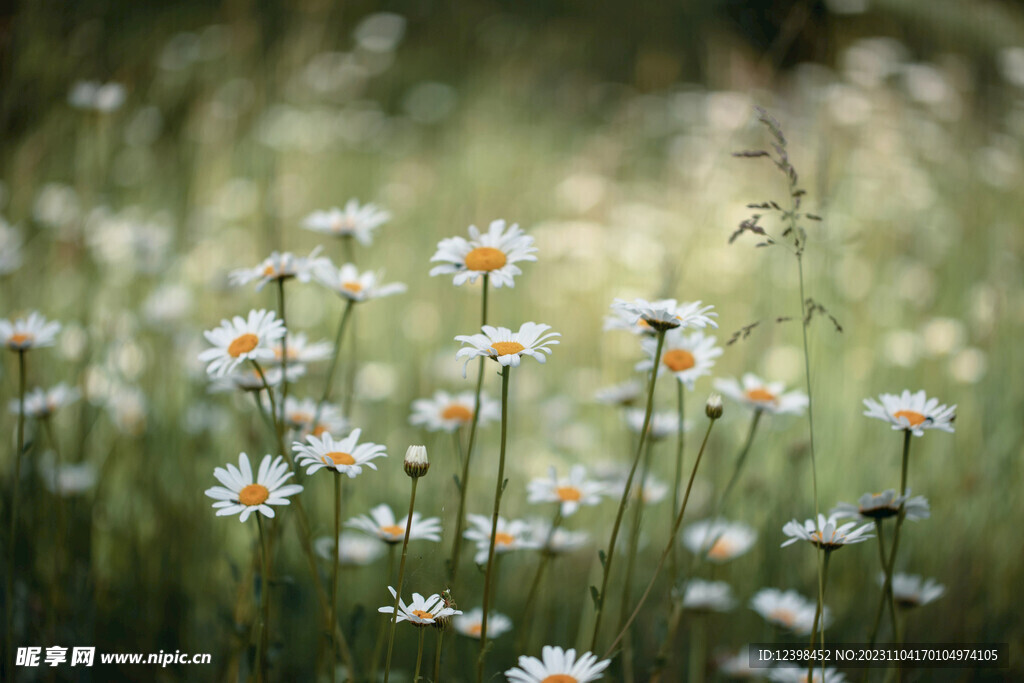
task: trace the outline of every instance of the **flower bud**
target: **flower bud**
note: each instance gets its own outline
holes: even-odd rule
[[[708,418],[712,420],[716,420],[720,418],[724,412],[723,403],[720,395],[716,393],[712,393],[707,400],[705,408],[705,412]]]
[[[410,445],[407,450],[404,461],[404,470],[407,475],[413,478],[422,477],[428,472],[429,466],[426,447],[422,445]]]

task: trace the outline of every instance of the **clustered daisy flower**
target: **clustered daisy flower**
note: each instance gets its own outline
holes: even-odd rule
[[[805,635],[811,632],[818,604],[813,600],[808,600],[795,591],[791,590],[785,592],[774,588],[765,588],[757,592],[751,600],[750,607],[764,618],[770,624],[784,628],[798,635]],[[827,627],[830,621],[830,612],[825,606],[822,617]]]
[[[412,425],[422,426],[429,431],[441,431],[452,432],[471,423],[474,416],[474,392],[470,391],[454,394],[439,390],[434,393],[433,397],[417,399],[412,403],[412,413],[409,420]],[[481,407],[477,422],[478,426],[483,426],[500,418],[500,404],[482,393],[480,399]]]
[[[550,467],[548,476],[535,479],[528,483],[528,503],[559,503],[562,517],[570,517],[583,505],[593,506],[601,502],[601,496],[605,488],[602,483],[588,479],[584,465],[574,465],[570,470],[568,477],[559,478],[555,466]]]
[[[817,520],[807,520],[801,524],[795,519],[785,524],[783,528],[783,533],[790,538],[781,544],[783,548],[802,540],[808,541],[817,547],[830,551],[835,550],[847,545],[863,542],[875,537],[870,533],[871,525],[856,526],[856,522],[849,522],[839,526],[837,517],[828,517],[819,513]]]
[[[371,271],[364,271],[360,273],[356,266],[348,262],[337,268],[328,261],[321,264],[315,269],[315,276],[317,281],[331,291],[347,301],[359,303],[405,292],[407,286],[403,283],[392,283],[384,284],[380,282],[382,274]]]
[[[703,520],[689,525],[683,532],[682,540],[685,547],[694,554],[703,554],[712,562],[721,563],[735,558],[748,552],[757,539],[757,531],[742,522],[731,522],[724,520]]]
[[[24,399],[24,408],[26,417],[37,419],[46,419],[53,415],[57,410],[74,402],[80,398],[81,392],[76,388],[70,387],[64,383],[60,383],[47,390],[36,388],[26,393]],[[20,404],[18,399],[13,399],[8,402],[10,412],[17,415],[20,411]]]
[[[292,445],[296,456],[296,463],[300,466],[308,466],[305,473],[309,475],[325,467],[338,474],[344,474],[353,479],[361,473],[363,466],[376,470],[376,465],[371,461],[379,457],[386,457],[386,446],[368,442],[359,444],[362,429],[356,428],[345,439],[335,440],[328,432],[318,436],[310,435],[306,437],[307,444],[295,441]]]
[[[322,266],[326,263],[326,258],[317,256],[321,252],[321,247],[316,247],[308,257],[298,257],[289,252],[273,252],[256,267],[235,269],[229,275],[229,282],[234,285],[243,285],[256,281],[257,292],[270,282],[295,278],[302,282],[309,282],[315,269]]]
[[[435,625],[438,621],[452,616],[463,614],[460,610],[445,606],[445,600],[441,594],[433,594],[426,598],[418,593],[413,593],[411,602],[407,604],[400,598],[397,614],[392,604],[378,608],[379,613],[395,614],[395,622],[407,621],[415,626],[420,627]],[[388,589],[394,598],[398,598],[396,590],[388,585]]]
[[[302,223],[303,227],[314,232],[342,238],[353,237],[364,246],[371,246],[374,230],[389,220],[391,215],[370,202],[361,206],[357,199],[349,199],[343,209],[335,207],[325,211],[315,211],[306,217]]]
[[[633,328],[641,322],[652,328],[664,331],[676,328],[698,328],[713,327],[717,328],[717,324],[712,318],[717,317],[717,313],[712,312],[713,306],[704,306],[700,301],[689,303],[680,303],[673,299],[665,299],[652,302],[642,299],[630,301],[615,299],[612,305],[612,310],[621,312],[623,320]]]
[[[384,503],[373,508],[368,515],[357,516],[347,521],[346,526],[362,531],[375,537],[387,544],[397,544],[403,542],[409,520],[408,515],[398,520],[390,507]],[[420,514],[413,511],[409,533],[409,541],[424,540],[439,542],[441,529],[440,519],[436,517],[422,518]]]
[[[897,573],[892,576],[892,586],[893,598],[898,606],[906,609],[925,605],[936,600],[945,593],[945,587],[932,579],[924,579],[920,576],[901,573]],[[880,584],[884,585],[885,577],[884,573],[879,573]]]
[[[280,363],[284,360],[285,348],[287,349],[287,361],[289,366],[295,363],[310,363],[325,360],[330,357],[332,350],[331,342],[323,341],[313,343],[309,342],[305,333],[293,334],[289,332],[274,347],[273,363]]]
[[[456,359],[466,358],[464,369],[472,359],[481,356],[493,359],[503,366],[519,367],[522,356],[529,356],[541,363],[546,363],[546,354],[550,355],[552,351],[547,347],[560,343],[555,337],[561,337],[560,333],[548,332],[550,325],[527,322],[521,325],[518,332],[514,332],[508,328],[483,325],[481,334],[455,336],[455,340],[465,345],[456,352]]]
[[[859,517],[863,519],[885,519],[898,515],[902,505],[904,511],[905,519],[914,520],[927,519],[930,515],[930,509],[927,499],[923,496],[911,497],[909,489],[906,495],[897,495],[896,489],[889,489],[879,493],[866,493],[860,497],[856,505],[843,502],[838,503],[829,513],[830,517],[841,518]]]
[[[468,226],[469,240],[459,236],[443,239],[438,243],[437,250],[430,261],[443,263],[431,269],[430,276],[454,274],[453,282],[457,287],[467,282],[474,283],[482,274],[487,276],[495,288],[505,286],[514,287],[514,277],[522,272],[516,263],[522,261],[536,261],[534,239],[523,232],[516,223],[506,228],[506,222],[500,219],[491,222],[487,232],[483,233],[474,225]]]
[[[58,321],[47,321],[45,317],[37,312],[33,311],[25,318],[18,318],[12,322],[8,320],[0,320],[0,343],[13,351],[26,351],[32,349],[53,346],[57,335],[62,327]]]
[[[734,379],[719,379],[714,382],[715,389],[731,399],[750,409],[775,414],[787,414],[802,415],[808,404],[807,395],[799,391],[785,392],[785,384],[781,382],[766,382],[752,373],[745,373],[742,378],[741,382]]]
[[[482,609],[478,607],[454,617],[452,621],[454,629],[462,635],[479,640],[482,632]],[[488,614],[487,635],[488,639],[497,638],[512,629],[512,622],[509,617],[491,609]]]
[[[302,485],[284,483],[295,474],[290,471],[282,456],[265,455],[260,464],[258,472],[254,478],[247,454],[243,451],[239,456],[239,466],[228,463],[225,468],[217,467],[213,475],[224,485],[210,488],[204,493],[209,497],[218,500],[212,505],[217,511],[217,516],[240,514],[240,521],[245,522],[251,514],[258,512],[268,517],[275,517],[273,506],[291,504],[287,497],[300,493],[303,489]]]
[[[608,666],[611,660],[598,660],[597,656],[590,652],[583,653],[577,660],[575,649],[564,650],[560,647],[546,646],[542,648],[542,659],[521,655],[518,660],[518,667],[507,670],[504,675],[512,683],[587,683],[598,680],[602,677],[602,673]]]
[[[532,537],[528,523],[521,520],[507,520],[499,515],[494,538],[495,553],[507,553],[515,550],[536,548],[541,543]],[[464,537],[476,544],[477,552],[474,558],[474,562],[479,565],[487,564],[490,546],[492,519],[483,515],[471,514],[466,516],[470,526],[464,533]]]
[[[699,579],[692,579],[687,583],[683,598],[683,607],[690,610],[704,612],[723,612],[731,610],[735,604],[729,584],[721,581],[706,581]]]
[[[723,350],[716,346],[716,338],[712,336],[705,336],[704,332],[699,330],[687,335],[679,327],[668,331],[665,336],[661,357],[658,363],[657,373],[670,372],[691,391],[698,378],[709,374],[715,363],[715,359],[722,355]],[[650,372],[655,362],[654,355],[658,349],[656,339],[647,338],[641,342],[642,350],[650,357],[636,364],[637,371]]]
[[[208,363],[207,372],[213,377],[222,377],[233,370],[246,360],[258,361],[274,361],[274,344],[284,336],[286,331],[283,322],[277,318],[274,311],[262,310],[251,310],[246,319],[236,315],[232,320],[222,320],[220,327],[204,332],[204,336],[215,347],[201,352],[198,360]]]
[[[339,434],[348,428],[348,422],[337,406],[331,403],[321,403],[311,398],[304,398],[300,399],[290,396],[285,399],[284,412],[284,419],[286,424],[303,436],[321,436],[325,434]],[[319,418],[316,417],[319,408]],[[315,418],[317,422],[313,424]]]
[[[881,394],[878,401],[871,399],[864,399],[864,404],[867,408],[863,415],[889,422],[894,430],[910,431],[914,436],[923,436],[925,429],[937,429],[952,433],[954,429],[953,423],[955,419],[957,406],[940,405],[937,398],[928,398],[924,390],[913,393],[905,389],[901,394]]]

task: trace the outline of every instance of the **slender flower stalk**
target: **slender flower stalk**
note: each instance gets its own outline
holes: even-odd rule
[[[897,516],[892,545],[889,555],[886,570],[886,576],[883,588],[883,600],[888,600],[892,623],[892,637],[894,642],[899,643],[900,639],[892,587],[892,577],[895,565],[896,556],[899,546],[901,527],[906,516],[905,501],[900,507],[899,515]],[[904,438],[901,473],[901,496],[907,496],[907,482],[910,444],[912,433],[909,429],[904,431]]]
[[[25,410],[26,372],[25,349],[18,349],[19,387],[17,430],[17,447],[12,484],[12,491],[8,540],[8,562],[6,578],[6,629],[8,666],[7,670],[13,672],[14,668],[14,600],[14,576],[16,564],[15,559],[17,523],[17,515],[19,503],[19,486],[22,457],[25,446]]]
[[[413,683],[416,683],[421,679],[419,674],[421,666],[423,654],[426,629],[421,627],[419,630],[418,646],[417,657],[414,672]]]
[[[369,680],[374,681],[378,680],[377,676],[378,668],[383,648],[384,641],[388,628],[389,621],[386,621],[381,623],[372,653],[369,669],[370,673]],[[396,544],[388,544],[388,557],[386,579],[388,585],[391,585],[391,580],[394,573],[395,556]],[[412,521],[410,517],[407,521]]]
[[[647,482],[650,463],[652,440],[648,440],[645,449],[638,490],[640,494],[635,501],[628,548],[626,571],[624,577],[620,605],[619,629],[623,629],[629,614],[628,609],[631,598],[631,589],[637,554],[644,504],[643,490]],[[630,683],[634,682],[632,643],[630,639],[626,638],[623,644],[623,654],[622,661],[624,683]],[[674,535],[670,542],[674,545]]]
[[[335,635],[338,627],[337,616],[337,596],[340,555],[336,546],[332,559],[331,599],[329,620],[330,626],[332,647],[330,660],[331,664],[331,680],[337,681],[335,659],[338,644]],[[333,472],[334,484],[334,538],[336,544],[340,544],[341,523],[342,477],[341,473]]]
[[[256,678],[259,683],[266,679],[266,647],[269,640],[269,614],[270,598],[269,594],[270,580],[270,561],[267,542],[262,521],[262,515],[256,514],[262,568],[260,578],[260,616],[258,627],[255,664]]]
[[[288,365],[288,336],[287,333],[281,337],[281,348],[282,352],[281,361],[281,369],[282,373],[281,382],[281,399],[279,407],[280,411],[277,424],[279,430],[283,430],[285,423],[285,406],[288,396],[288,377],[287,373]],[[277,282],[278,298],[278,316],[287,329],[284,283],[284,278],[278,278]]]
[[[827,580],[827,574],[830,558],[833,551],[826,549],[817,549],[818,554],[823,554],[822,578],[820,586],[820,593],[810,637],[810,646],[813,650],[815,639],[820,622],[820,642],[822,647],[824,647],[825,641],[825,619],[823,618],[824,602],[824,591]],[[810,658],[808,662],[808,669],[807,680],[810,681],[814,680],[813,674],[814,664],[814,659]],[[822,675],[821,680],[825,681],[824,666],[824,661],[822,661]]]
[[[705,678],[707,633],[706,620],[706,615],[697,614],[693,620],[693,628],[690,641],[689,666],[689,672],[688,683],[704,683]]]
[[[347,302],[339,322],[334,341],[334,346],[325,381],[324,390],[317,406],[317,409],[312,422],[314,429],[318,423],[324,406],[330,397],[333,385],[337,364],[345,330],[348,324],[355,302],[350,299]]]
[[[442,651],[443,637],[445,629],[440,627],[437,632],[437,640],[433,673],[433,680],[435,683],[440,681],[440,675]]]
[[[879,550],[879,557],[881,566],[883,581],[883,587],[869,639],[869,642],[872,646],[876,642],[877,634],[887,601],[884,586],[884,582],[889,570],[889,563],[886,555],[884,534],[883,519],[875,518],[876,535],[878,540]]]
[[[527,593],[516,646],[517,651],[526,651],[527,641],[531,631],[530,624],[534,605],[544,572],[554,553],[551,549],[551,545],[557,530],[560,526],[563,519],[561,504],[556,504],[556,511],[551,525],[545,539],[544,544],[540,549],[541,558]]]
[[[674,515],[679,505],[679,497],[681,485],[685,443],[684,432],[685,402],[685,389],[683,381],[677,381],[677,399],[678,419],[677,432],[676,463],[673,487],[672,506],[669,514]],[[671,564],[671,585],[675,585],[678,579],[677,538],[672,536],[673,548],[670,558]]]

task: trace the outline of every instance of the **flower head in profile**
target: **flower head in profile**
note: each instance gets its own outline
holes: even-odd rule
[[[491,284],[496,288],[504,286],[514,287],[514,277],[522,272],[516,263],[522,261],[536,261],[534,239],[523,232],[516,223],[506,228],[506,222],[500,219],[491,222],[487,232],[483,233],[474,225],[469,226],[469,240],[459,236],[443,239],[438,243],[437,250],[431,259],[442,263],[430,270],[430,276],[454,274],[453,283],[458,286],[468,282],[473,283],[482,275],[487,276]]]
[[[274,354],[273,363],[280,364],[284,359],[285,347],[287,351],[287,361],[289,365],[299,362],[303,364],[325,360],[330,357],[333,347],[330,342],[324,341],[313,343],[309,342],[305,333],[293,334],[289,332],[286,337],[281,339],[274,347]]]
[[[314,548],[318,556],[327,561],[332,561],[336,558],[340,566],[365,566],[372,563],[384,555],[386,551],[385,546],[374,539],[361,534],[349,532],[343,532],[336,541],[330,537],[319,537],[314,543]]]
[[[750,607],[764,618],[770,624],[784,628],[798,635],[804,635],[811,632],[818,603],[814,600],[808,600],[795,591],[791,590],[785,592],[774,588],[765,588],[757,592],[751,600]],[[826,627],[831,621],[830,610],[825,606],[823,613],[823,617]]]
[[[687,582],[683,597],[683,608],[689,610],[703,612],[723,612],[731,610],[735,604],[729,584],[721,581],[706,581],[694,578]]]
[[[740,522],[731,522],[719,519],[709,520],[692,523],[684,529],[682,537],[683,544],[691,553],[704,555],[708,560],[718,563],[726,562],[742,555],[749,551],[756,541],[757,533],[752,527]]]
[[[337,406],[331,403],[323,403],[311,398],[299,399],[288,395],[285,400],[284,411],[285,423],[303,437],[311,435],[318,437],[326,434],[337,435],[344,431],[348,428],[348,421]],[[316,417],[319,408],[319,418]],[[313,424],[315,418],[317,423]]]
[[[587,478],[586,467],[578,464],[570,468],[568,477],[558,477],[556,468],[551,465],[548,476],[534,479],[528,484],[528,503],[556,503],[560,505],[561,514],[564,518],[571,516],[583,505],[594,506],[601,502],[601,496],[605,489],[604,484]]]
[[[790,538],[781,544],[782,548],[791,545],[801,540],[807,541],[820,548],[829,551],[836,550],[844,546],[866,541],[874,537],[869,531],[873,528],[868,524],[858,527],[856,522],[849,522],[839,526],[837,517],[828,517],[819,513],[817,521],[810,519],[802,523],[794,519],[783,526],[783,533]]]
[[[286,332],[284,325],[276,316],[273,311],[263,310],[251,310],[246,319],[236,315],[232,320],[222,320],[220,327],[213,330],[205,331],[204,336],[214,347],[201,352],[198,360],[208,363],[207,372],[213,377],[222,377],[230,372],[246,360],[261,361],[272,361],[274,357],[274,345]]]
[[[388,505],[380,504],[373,508],[368,515],[357,516],[347,521],[346,526],[359,530],[376,537],[387,544],[393,545],[403,542],[409,520],[408,516],[398,519]],[[441,524],[438,517],[424,518],[415,511],[412,515],[409,536],[410,541],[419,540],[440,541]]]
[[[740,381],[733,379],[719,379],[714,382],[715,389],[731,399],[750,409],[775,414],[787,414],[802,415],[809,402],[805,393],[797,391],[785,392],[785,384],[781,382],[765,382],[752,373],[745,373]]]
[[[251,514],[258,512],[268,517],[275,517],[273,506],[290,504],[288,497],[303,491],[302,485],[284,483],[295,474],[290,471],[282,456],[265,455],[254,478],[247,454],[243,452],[239,455],[239,466],[228,463],[225,468],[217,467],[213,475],[224,485],[210,488],[204,493],[209,497],[218,500],[212,506],[217,509],[217,516],[240,514],[240,521],[245,522]]]
[[[371,246],[375,229],[387,222],[391,218],[390,214],[371,203],[362,205],[354,198],[348,200],[343,209],[335,207],[325,211],[315,211],[306,217],[302,223],[303,227],[314,232],[342,238],[353,237],[364,246]]]
[[[575,649],[564,650],[559,646],[543,646],[541,659],[528,656],[519,656],[518,667],[507,670],[504,674],[510,683],[587,683],[598,680],[611,661],[607,659],[599,661],[597,655],[587,651],[577,659]]]
[[[910,497],[909,488],[906,495],[898,495],[895,489],[889,489],[880,493],[866,493],[860,497],[856,505],[843,502],[837,504],[829,513],[830,517],[841,518],[858,517],[862,519],[885,519],[898,515],[902,505],[906,519],[915,521],[928,518],[930,514],[930,508],[927,499],[923,496]]]
[[[709,305],[705,306],[700,301],[689,303],[680,303],[673,299],[665,299],[652,302],[642,299],[629,300],[615,299],[612,305],[613,311],[621,311],[623,320],[633,326],[643,323],[655,330],[665,331],[677,328],[694,328],[717,327],[717,323],[712,318],[717,317],[717,313],[712,312],[713,306]]]
[[[690,390],[693,390],[696,380],[700,377],[710,374],[717,358],[723,354],[722,349],[716,345],[716,337],[706,336],[700,329],[688,335],[682,332],[681,327],[667,331],[665,337],[660,360],[657,371],[659,375],[664,372],[670,372]],[[654,363],[654,355],[657,350],[657,340],[648,338],[642,341],[641,346],[649,358],[636,364],[637,371],[650,372]]]
[[[413,400],[411,414],[409,420],[412,425],[422,426],[429,431],[441,431],[452,432],[471,423],[474,416],[474,392],[470,391],[454,394],[439,390],[434,393],[433,397]],[[482,393],[480,397],[481,409],[477,421],[478,427],[500,419],[500,404]]]
[[[940,598],[945,592],[945,586],[938,583],[933,579],[924,579],[920,576],[901,573],[897,573],[892,576],[892,584],[893,598],[897,606],[906,609],[922,606]],[[879,572],[879,583],[884,585],[885,575]]]
[[[302,282],[308,282],[311,278],[314,270],[325,263],[327,259],[317,256],[322,248],[316,247],[308,257],[298,257],[289,252],[274,252],[255,267],[234,269],[229,275],[229,282],[234,285],[243,285],[257,281],[257,291],[263,288],[267,283],[295,278]]]
[[[937,398],[928,398],[924,390],[913,393],[906,389],[900,394],[881,394],[878,401],[871,399],[863,399],[867,409],[863,415],[889,422],[894,430],[908,431],[917,436],[923,436],[926,429],[937,429],[951,433],[955,430],[953,425],[957,406],[940,405]]]
[[[317,281],[331,291],[347,301],[358,303],[406,292],[406,285],[402,283],[381,283],[381,273],[370,271],[359,272],[355,265],[347,263],[337,267],[325,259],[315,270],[315,276]]]
[[[25,318],[18,318],[12,322],[5,319],[0,321],[0,343],[13,351],[25,351],[36,348],[53,346],[57,335],[62,327],[58,321],[47,321],[45,317],[38,313],[33,311]]]
[[[328,432],[318,436],[310,435],[306,437],[306,444],[297,441],[292,444],[296,457],[296,463],[300,466],[308,466],[306,472],[307,476],[325,467],[337,474],[344,474],[353,479],[361,473],[364,466],[376,470],[376,466],[371,460],[381,457],[386,457],[386,446],[369,442],[359,443],[362,429],[356,428],[345,438],[336,441]]]
[[[81,394],[78,388],[70,387],[62,382],[49,389],[36,388],[26,393],[24,399],[25,416],[35,419],[46,419],[52,416],[56,411],[65,406],[72,404],[80,398]],[[10,412],[16,414],[20,413],[20,403],[18,399],[11,399],[8,404]]]
[[[494,544],[496,553],[506,553],[516,550],[537,548],[539,544],[531,535],[529,524],[521,520],[507,520],[502,517],[498,517]],[[464,537],[476,544],[477,553],[474,558],[474,562],[479,565],[486,564],[488,559],[491,536],[492,519],[483,515],[469,514],[466,519],[471,527],[464,532]]]
[[[466,358],[466,365],[474,358],[482,356],[495,360],[503,366],[517,367],[520,363],[522,356],[529,356],[541,363],[546,363],[546,354],[550,355],[552,351],[547,347],[560,343],[555,337],[561,337],[560,333],[548,332],[550,325],[527,322],[522,324],[518,332],[513,332],[508,328],[486,325],[482,327],[482,334],[464,335],[455,336],[455,340],[465,345],[456,352],[456,359]]]
[[[399,607],[395,618],[396,622],[407,621],[416,627],[435,626],[439,621],[455,615],[461,615],[462,611],[446,606],[444,597],[437,593],[425,598],[420,593],[413,593],[411,602],[407,604],[399,598]],[[395,610],[392,604],[378,608],[379,613],[395,614]],[[388,589],[394,599],[398,597],[396,590],[389,585]]]
[[[461,635],[479,640],[482,633],[482,608],[477,607],[463,614],[453,618],[454,629]],[[488,639],[496,638],[506,633],[512,629],[512,621],[508,616],[492,610],[488,614],[487,635]]]

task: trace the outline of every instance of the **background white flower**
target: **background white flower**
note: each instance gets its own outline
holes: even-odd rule
[[[742,378],[742,383],[734,379],[719,379],[714,382],[715,389],[730,398],[750,409],[763,411],[773,414],[789,414],[802,415],[808,404],[808,399],[805,393],[797,391],[785,392],[785,382],[765,382],[752,373],[745,373]]]
[[[528,503],[559,503],[562,517],[568,517],[574,514],[581,505],[598,505],[605,487],[601,482],[589,480],[584,466],[578,464],[571,467],[568,477],[559,478],[555,467],[551,466],[547,477],[536,478],[528,483]]]
[[[354,198],[348,200],[343,209],[335,207],[325,211],[315,211],[306,217],[302,223],[303,227],[312,231],[338,237],[353,237],[364,246],[371,246],[374,230],[389,220],[390,214],[371,203],[362,205]]]
[[[900,394],[881,394],[878,402],[873,399],[863,399],[867,409],[863,415],[889,422],[894,430],[909,430],[914,436],[923,436],[925,429],[937,429],[952,433],[954,429],[953,423],[955,419],[957,406],[940,405],[937,398],[928,398],[924,390],[913,393],[906,389]]]
[[[491,222],[487,232],[482,234],[475,225],[469,226],[469,240],[459,236],[444,239],[439,242],[431,261],[440,261],[444,263],[431,269],[430,276],[454,274],[453,283],[457,286],[468,282],[473,283],[482,275],[487,275],[492,285],[497,288],[504,286],[514,287],[514,277],[522,272],[514,263],[522,261],[536,261],[534,239],[527,235],[514,223],[506,229],[506,222],[500,219]]]

